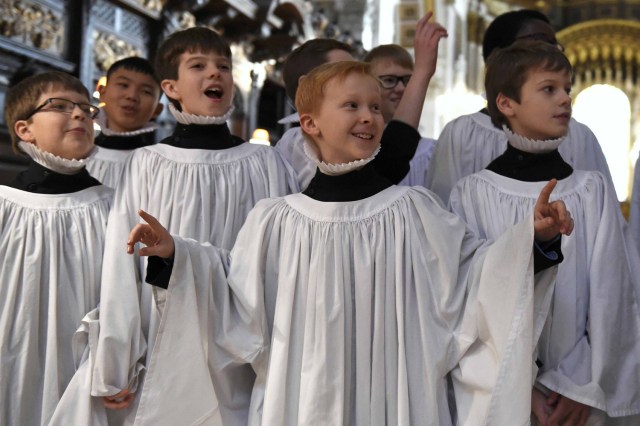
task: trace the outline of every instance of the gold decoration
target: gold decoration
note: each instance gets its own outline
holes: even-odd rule
[[[39,49],[52,52],[58,55],[63,54],[64,40],[64,22],[60,13],[51,10],[42,5],[18,0],[4,2],[0,3],[0,35]]]
[[[135,47],[111,34],[94,31],[93,35],[94,41],[94,61],[99,70],[106,72],[113,63],[120,59],[131,56],[144,57],[143,53],[139,48]]]

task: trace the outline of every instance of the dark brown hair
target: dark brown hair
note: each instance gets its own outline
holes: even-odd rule
[[[498,94],[502,93],[505,96],[516,101],[520,102],[522,88],[531,71],[536,70],[553,71],[551,72],[564,71],[571,72],[572,68],[568,59],[557,47],[543,41],[531,40],[520,40],[503,49],[497,49],[488,57],[485,74],[485,86],[487,101],[487,107],[493,124],[501,129],[503,124],[508,124],[506,118],[499,110],[496,103]]]
[[[388,44],[384,45],[380,45],[371,50],[365,57],[363,61],[373,64],[384,61],[390,61],[404,68],[413,70],[413,59],[407,50],[400,46],[395,44]]]

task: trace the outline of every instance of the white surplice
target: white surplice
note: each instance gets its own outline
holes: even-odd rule
[[[96,186],[73,193],[56,195],[31,193],[0,185],[0,425],[46,425],[75,370],[72,351],[72,337],[84,315],[97,306],[100,292],[100,277],[106,225],[113,194],[112,190],[103,186]]]
[[[489,116],[480,112],[461,116],[447,124],[440,135],[431,161],[433,166],[429,168],[427,175],[427,187],[438,195],[446,204],[453,186],[462,178],[485,169],[491,161],[503,154],[507,147],[507,139],[503,130],[494,126]],[[569,125],[569,132],[567,138],[559,147],[559,151],[563,159],[573,167],[582,170],[600,171],[606,177],[613,187],[609,169],[601,148],[593,132],[585,125],[571,118]]]
[[[249,216],[229,257],[224,250],[177,238],[174,266],[168,290],[157,293],[164,310],[138,413],[139,424],[215,424],[218,415],[208,374],[238,364],[251,363],[258,376],[251,396],[250,425],[450,425],[445,376],[452,370],[458,403],[458,418],[462,424],[527,424],[529,417],[531,388],[534,374],[533,351],[547,313],[556,267],[539,274],[534,292],[533,265],[533,224],[532,217],[511,229],[492,246],[481,246],[457,217],[444,210],[438,200],[425,189],[393,186],[365,200],[350,202],[318,202],[302,194],[260,201]],[[199,329],[189,326],[198,319]],[[183,401],[175,396],[188,395]]]
[[[272,148],[245,143],[233,148],[218,150],[184,149],[164,144],[153,145],[137,149],[128,159],[116,192],[108,227],[103,269],[98,341],[95,350],[88,358],[92,364],[93,376],[91,381],[78,380],[78,385],[90,383],[93,397],[113,395],[126,388],[132,391],[139,391],[138,377],[145,362],[147,348],[153,348],[159,317],[150,286],[142,281],[146,274],[146,260],[126,254],[125,246],[129,232],[140,220],[136,212],[142,209],[157,217],[173,234],[206,242],[229,249],[233,246],[238,232],[249,212],[258,200],[298,192],[293,172]],[[237,406],[245,407],[247,401],[239,400],[229,382],[241,389],[252,385],[253,373],[245,368],[230,372],[216,381],[216,391],[222,407],[225,424],[233,425],[246,423],[246,410],[235,411]],[[96,416],[91,410],[96,407],[86,401],[83,409],[75,399],[69,398],[69,405],[61,408],[58,424],[64,424],[67,418],[78,419],[77,411],[85,411],[87,416]],[[130,409],[130,420],[135,414],[135,406]]]
[[[571,236],[562,236],[562,251],[565,259],[559,266],[551,312],[540,342],[538,354],[543,364],[537,380],[548,388],[579,402],[604,411],[611,417],[627,416],[640,413],[640,258],[634,245],[625,232],[616,197],[601,173],[575,170],[570,176],[559,181],[552,194],[552,199],[562,199],[575,220],[575,228]],[[508,178],[487,170],[483,170],[460,181],[451,192],[450,206],[480,238],[494,238],[530,213],[545,182],[523,182]]]
[[[640,252],[640,156],[635,165],[633,182],[629,213],[629,224],[628,229],[635,242],[639,252]]]
[[[97,151],[87,163],[87,171],[95,178],[103,184],[111,188],[116,188],[119,181],[127,158],[133,150],[118,150],[101,147],[96,147]]]

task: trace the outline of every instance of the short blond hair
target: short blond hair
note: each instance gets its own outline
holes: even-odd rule
[[[320,65],[302,78],[297,91],[295,102],[296,108],[299,114],[314,113],[324,100],[324,90],[328,82],[334,79],[342,81],[352,74],[358,74],[370,77],[379,84],[378,80],[371,72],[371,65],[367,63],[358,61],[342,61]]]

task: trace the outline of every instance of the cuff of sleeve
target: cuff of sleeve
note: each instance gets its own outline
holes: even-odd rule
[[[537,273],[543,270],[547,269],[560,263],[563,261],[563,255],[561,249],[561,235],[559,235],[551,241],[545,242],[540,242],[534,241],[534,272]]]
[[[173,268],[173,263],[174,259],[173,257],[166,259],[156,256],[150,256],[148,259],[147,270],[145,282],[160,288],[167,289],[169,284]]]

